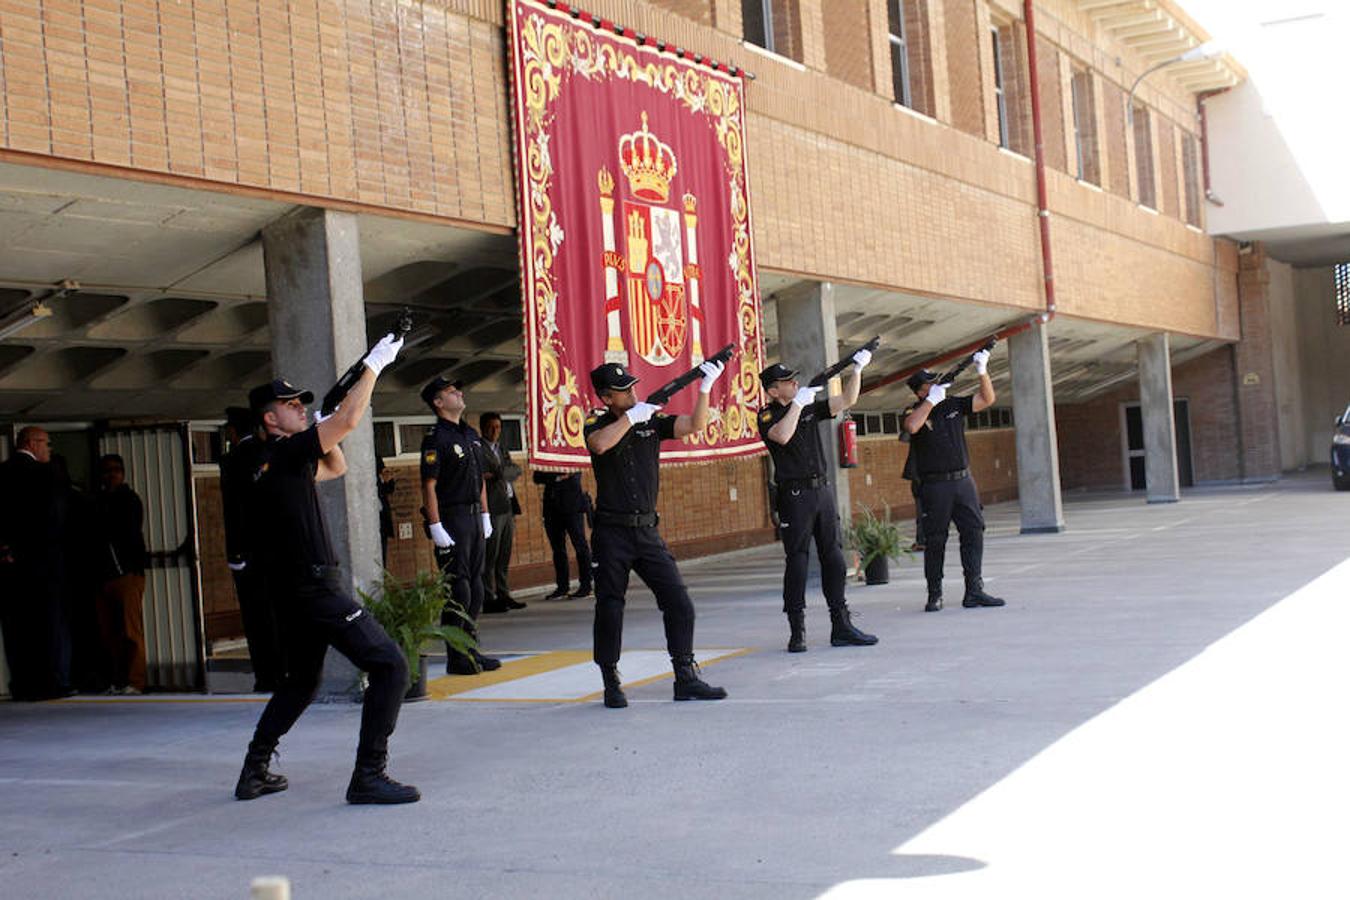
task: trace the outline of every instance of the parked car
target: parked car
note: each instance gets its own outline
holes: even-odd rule
[[[1350,490],[1350,406],[1336,420],[1332,438],[1331,455],[1332,481],[1336,490]]]

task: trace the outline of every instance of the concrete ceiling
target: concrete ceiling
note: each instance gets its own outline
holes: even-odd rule
[[[142,418],[217,420],[226,406],[241,403],[249,387],[271,376],[270,341],[259,230],[293,208],[285,203],[166,186],[0,164],[0,323],[67,278],[79,282],[79,290],[49,302],[52,315],[0,341],[0,417],[21,422]],[[401,305],[412,306],[417,323],[403,355],[380,381],[374,407],[381,416],[424,414],[415,391],[436,373],[448,373],[466,380],[473,409],[522,410],[521,307],[514,238],[404,220],[362,215],[359,221],[369,332],[372,339],[387,329]],[[879,333],[884,340],[869,374],[882,375],[915,365],[1026,318],[1022,311],[839,285],[835,293],[841,353]],[[1049,327],[1056,396],[1061,403],[1085,400],[1134,376],[1136,329],[1059,318]],[[775,294],[801,286],[795,277],[766,272],[761,274],[768,359],[778,354]],[[862,409],[883,410],[906,405],[910,392],[897,384],[863,395]],[[990,369],[1004,402],[1010,397],[1006,348],[997,348]],[[1182,360],[1211,348],[1206,342],[1175,336],[1174,358]]]
[[[1023,311],[897,293],[848,285],[835,285],[835,304],[840,356],[879,334],[883,340],[868,371],[868,381],[922,364],[939,355],[971,343],[1029,318]],[[1056,403],[1084,402],[1137,376],[1136,342],[1150,332],[1140,329],[1060,317],[1049,324],[1049,341]],[[778,328],[773,295],[797,289],[802,283],[793,277],[764,273],[759,280],[765,297],[764,310],[767,361],[778,361]],[[857,406],[862,411],[894,410],[909,405],[913,395],[902,382],[866,392]],[[1011,403],[1011,386],[1006,343],[1000,343],[991,354],[990,373],[1003,406]],[[1181,335],[1172,335],[1173,363],[1178,364],[1215,348],[1219,343]],[[801,361],[786,360],[788,364],[798,367]],[[938,367],[948,369],[954,362]]]

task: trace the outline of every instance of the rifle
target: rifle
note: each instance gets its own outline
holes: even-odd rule
[[[876,336],[869,341],[840,359],[840,360],[812,378],[809,383],[809,387],[824,387],[830,380],[839,375],[852,365],[852,357],[862,349],[873,353],[879,347],[880,336]]]
[[[696,365],[691,370],[667,383],[648,396],[646,402],[658,405],[664,405],[677,393],[703,376],[701,369]],[[734,344],[729,344],[713,355],[706,358],[704,362],[720,362],[724,364],[729,363],[735,353],[736,348]]]
[[[363,373],[365,359],[369,352],[369,350],[345,372],[323,397],[320,410],[324,416],[331,415],[337,408]],[[407,306],[401,310],[393,330],[389,332],[399,338],[405,338],[413,327],[412,312]]]
[[[973,361],[973,354],[965,359],[952,369],[942,375],[938,376],[937,383],[947,385],[952,384]],[[996,339],[991,337],[980,349],[984,351],[990,351],[996,346]]]

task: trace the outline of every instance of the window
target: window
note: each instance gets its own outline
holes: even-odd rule
[[[1132,110],[1132,124],[1136,163],[1137,189],[1137,203],[1152,209],[1157,209],[1157,204],[1152,147],[1152,132],[1148,108],[1136,103]]]
[[[1075,66],[1072,72],[1071,84],[1074,143],[1076,155],[1076,175],[1078,179],[1097,185],[1101,184],[1101,175],[1095,113],[1095,99],[1092,74],[1088,69]]]
[[[858,437],[879,437],[887,435],[898,435],[900,431],[900,418],[898,413],[892,412],[884,413],[858,413],[853,416],[857,426]]]
[[[888,0],[888,24],[893,88],[895,101],[907,107],[913,107],[913,100],[910,79],[910,68],[906,38],[907,30],[905,24],[905,0]]]
[[[1201,227],[1201,198],[1198,174],[1198,146],[1195,137],[1189,134],[1183,133],[1182,140],[1182,156],[1185,203],[1185,219],[1187,223],[1198,228]]]
[[[1341,326],[1350,325],[1350,263],[1338,263],[1333,268],[1333,275],[1337,322]]]
[[[745,41],[780,55],[800,61],[800,25],[797,7],[798,0],[741,0],[743,35]]]
[[[1005,85],[1004,63],[999,28],[992,28],[994,90],[997,112],[999,135],[999,146],[1006,148],[1011,148],[1007,97]]]
[[[969,414],[966,419],[966,430],[986,430],[1013,427],[1013,410],[1009,407],[992,407],[981,412]]]

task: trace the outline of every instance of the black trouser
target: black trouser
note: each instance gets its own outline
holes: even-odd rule
[[[960,537],[960,554],[964,576],[968,582],[981,577],[982,566],[984,523],[981,504],[973,477],[968,476],[954,481],[924,481],[919,489],[924,527],[924,569],[929,592],[941,591],[946,544],[950,525],[954,520]]]
[[[821,566],[822,588],[828,607],[832,610],[842,609],[845,604],[845,587],[847,568],[842,550],[838,513],[832,488],[828,484],[817,487],[780,487],[777,493],[777,508],[786,560],[786,568],[783,585],[784,613],[799,612],[805,608],[805,590],[809,564],[809,553],[813,539]]]
[[[924,542],[924,528],[921,483],[915,480],[910,480],[910,486],[915,508],[915,530],[914,543],[922,547]]]
[[[566,542],[569,537],[577,558],[580,587],[583,591],[591,587],[592,577],[591,550],[587,540],[585,525],[585,514],[581,512],[569,513],[555,510],[545,507],[543,519],[546,535],[551,548],[557,589],[566,592],[569,587],[569,568]]]
[[[256,689],[265,692],[275,691],[284,674],[284,662],[282,658],[276,617],[267,597],[265,580],[255,563],[232,573],[254,677]]]
[[[672,659],[692,656],[695,615],[694,608],[673,557],[656,527],[634,527],[597,524],[593,531],[596,603],[594,626],[594,661],[601,666],[616,665],[620,657],[625,597],[630,571],[635,572],[655,595],[657,605],[663,615],[667,647]]]
[[[408,684],[408,665],[402,652],[380,625],[349,596],[349,588],[340,570],[328,567],[320,576],[268,578],[267,596],[277,614],[287,671],[258,721],[254,739],[270,746],[286,734],[313,699],[319,687],[325,654],[330,645],[368,675],[368,686],[364,695],[357,761],[382,761],[387,753],[388,738],[392,734]]]
[[[58,568],[38,567],[21,562],[0,564],[0,621],[10,679],[11,699],[30,701],[49,699],[63,695],[69,687],[69,647],[62,576]]]
[[[485,546],[478,504],[456,505],[443,504],[440,508],[441,522],[455,542],[454,547],[435,550],[435,556],[443,576],[450,584],[453,598],[470,620],[467,622],[449,610],[443,612],[441,623],[463,628],[471,634],[476,634],[476,623],[484,604],[483,572],[485,555]],[[457,652],[447,643],[447,656],[452,659]]]
[[[485,603],[489,597],[500,604],[510,599],[508,572],[515,530],[513,513],[492,514],[493,533],[485,542],[483,577]]]

